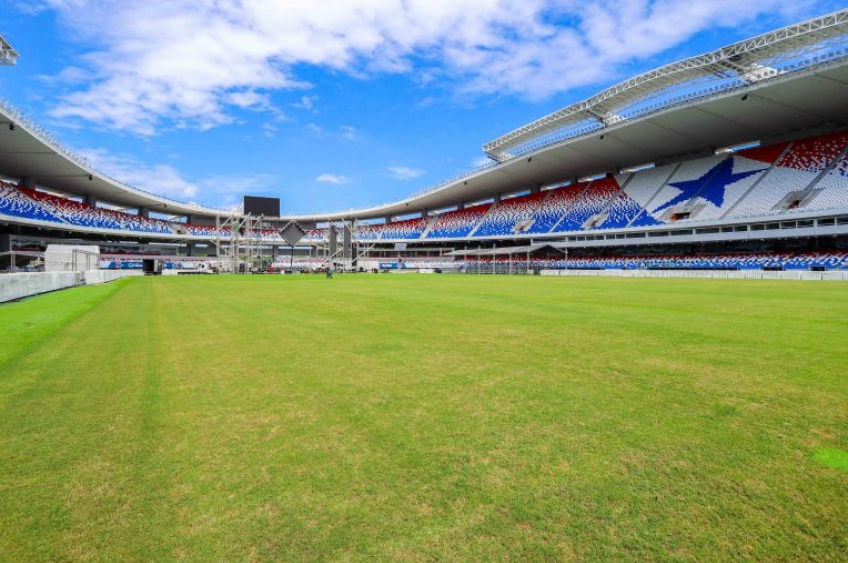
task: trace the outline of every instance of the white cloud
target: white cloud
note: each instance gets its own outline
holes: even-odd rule
[[[390,166],[387,167],[390,177],[399,180],[409,180],[417,178],[423,175],[425,171],[420,169],[403,166]]]
[[[178,201],[192,201],[204,204],[208,201],[210,206],[229,209],[241,202],[243,195],[267,193],[276,189],[277,179],[271,176],[262,174],[235,177],[219,176],[206,177],[193,181],[186,179],[172,166],[165,164],[148,164],[130,156],[113,154],[103,149],[88,149],[80,151],[81,155],[87,158],[97,170],[132,187]]]
[[[323,173],[316,178],[317,182],[336,184],[338,185],[347,183],[350,180],[346,176],[329,173]]]
[[[484,166],[491,165],[493,161],[489,158],[485,156],[480,156],[472,159],[471,164],[471,168],[476,169],[480,168]]]
[[[314,111],[315,102],[320,98],[316,95],[312,96],[302,96],[299,102],[291,105],[296,108]]]
[[[113,178],[136,188],[158,195],[183,201],[197,197],[200,192],[199,186],[186,180],[171,166],[164,164],[149,165],[129,156],[119,156],[102,149],[87,149],[79,152],[99,171]]]
[[[539,99],[573,88],[603,82],[620,75],[625,65],[662,53],[705,31],[745,25],[767,17],[779,24],[830,4],[824,1],[652,0],[602,0],[588,3],[569,0],[348,0],[344,2],[311,2],[292,0],[38,0],[31,4],[16,0],[20,10],[53,9],[89,53],[63,73],[70,91],[52,113],[57,118],[78,118],[145,135],[153,135],[160,120],[202,129],[233,122],[231,108],[270,110],[269,92],[310,87],[296,72],[305,65],[367,77],[370,73],[415,73],[427,82],[470,95],[515,95]],[[302,97],[298,106],[311,111],[315,95]],[[85,84],[79,84],[79,76],[91,76]]]
[[[342,137],[346,140],[351,141],[356,141],[359,137],[357,131],[354,127],[350,126],[342,126],[341,129],[342,133]]]

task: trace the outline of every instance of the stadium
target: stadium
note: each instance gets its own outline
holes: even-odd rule
[[[8,103],[0,104],[0,315],[5,331],[0,358],[0,472],[0,559],[5,561],[418,560],[839,561],[848,550],[843,518],[848,505],[848,356],[845,351],[848,267],[848,10],[840,10],[639,74],[483,144],[489,163],[397,201],[361,209],[284,216],[277,198],[246,194],[237,210],[218,209],[154,195],[102,173]],[[19,53],[0,39],[0,56],[13,65]]]

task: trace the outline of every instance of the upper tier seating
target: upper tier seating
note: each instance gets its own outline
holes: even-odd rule
[[[311,229],[307,230],[302,240],[305,242],[319,242],[328,240],[328,235],[326,229]]]
[[[229,228],[217,227],[214,225],[201,225],[188,223],[184,223],[184,228],[189,235],[211,238],[229,238],[232,236],[232,232]]]
[[[726,155],[713,155],[680,163],[666,183],[656,194],[651,202],[650,212],[653,217],[661,222],[668,219],[668,214],[683,207],[699,193],[704,185],[712,175],[717,166],[726,159]]]
[[[421,218],[409,219],[387,223],[384,227],[382,237],[383,240],[401,239],[412,240],[419,239],[424,231],[430,219],[423,217]]]
[[[0,204],[0,211],[25,218],[45,220],[85,227],[123,231],[170,234],[174,233],[169,222],[97,207],[23,187],[3,182],[3,193]]]
[[[703,187],[696,200],[704,206],[688,220],[703,221],[719,219],[736,205],[754,185],[758,183],[774,162],[784,151],[787,145],[785,142],[769,147],[759,147],[741,151],[730,156],[714,173]]]
[[[587,221],[595,215],[601,212],[616,196],[620,191],[620,187],[615,177],[609,177],[591,182],[580,198],[573,202],[571,206],[566,210],[564,217],[554,229],[556,232],[581,230],[585,228],[589,228],[593,225],[586,225]]]
[[[7,215],[29,219],[55,222],[59,223],[63,221],[53,213],[46,209],[36,201],[26,195],[15,186],[9,183],[0,181],[0,213]]]
[[[431,216],[379,224],[365,224],[354,227],[353,238],[359,241],[411,241],[425,239],[505,237],[551,233],[583,232],[589,229],[617,229],[683,223],[690,225],[711,221],[787,214],[796,211],[848,209],[848,131],[702,158],[563,187]],[[0,212],[7,221],[40,221],[54,224],[63,229],[99,229],[123,233],[148,233],[207,238],[232,238],[231,227],[171,222],[103,208],[4,182],[0,183]],[[283,240],[274,228],[255,229],[246,236],[273,244],[280,244]],[[327,240],[328,229],[312,229],[303,239],[304,244]]]
[[[358,224],[354,227],[352,235],[355,240],[366,241],[375,241],[380,239],[385,228],[384,224]]]
[[[487,203],[463,209],[452,211],[439,215],[432,227],[428,233],[426,238],[445,238],[464,237],[469,235],[479,221],[492,205]]]
[[[609,217],[600,227],[606,228],[616,228],[657,225],[659,221],[646,210],[655,207],[653,201],[671,175],[676,169],[678,165],[672,164],[652,168],[634,173],[631,179],[627,182],[619,199],[625,198],[624,202],[618,205],[614,204]],[[637,205],[639,209],[633,209],[633,204]]]
[[[546,193],[537,193],[503,200],[492,207],[483,219],[473,236],[484,236],[511,235],[535,212],[541,202],[545,197]]]
[[[587,185],[586,183],[579,183],[561,187],[545,192],[546,196],[542,203],[532,217],[532,224],[524,230],[524,233],[548,233],[562,218],[565,213],[580,197],[585,190]]]
[[[812,201],[805,206],[805,209],[827,209],[841,207],[848,207],[848,155],[841,158],[832,170],[830,170],[827,174],[815,187],[818,192]]]
[[[141,216],[102,208],[37,191],[19,188],[30,197],[37,200],[46,208],[51,210],[59,217],[69,223],[80,226],[116,230],[123,230],[135,232],[172,234],[172,229],[167,221],[146,218]]]
[[[783,212],[779,204],[793,192],[800,192],[806,189],[818,176],[839,154],[848,143],[848,136],[844,132],[830,135],[796,141],[765,175],[758,187],[763,189],[756,189],[747,194],[738,205],[726,214],[724,218],[734,218]]]

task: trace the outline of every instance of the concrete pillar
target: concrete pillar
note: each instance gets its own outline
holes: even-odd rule
[[[98,202],[96,196],[92,195],[93,194],[89,194],[83,197],[83,203],[84,203],[91,206],[92,207],[96,207]]]
[[[30,177],[22,177],[20,180],[20,185],[26,188],[31,189],[35,189],[35,184],[32,178]]]
[[[149,209],[148,209],[144,207],[139,207],[138,210],[138,215],[144,218],[149,218]]]
[[[338,234],[335,228],[331,226],[328,233],[329,239],[329,251],[331,255],[335,255],[337,251],[338,247]]]

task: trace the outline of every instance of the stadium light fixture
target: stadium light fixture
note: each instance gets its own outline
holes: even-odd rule
[[[8,66],[15,65],[17,60],[20,55],[1,35],[0,38],[0,65]]]

